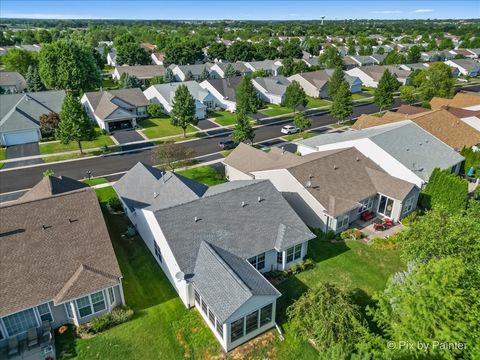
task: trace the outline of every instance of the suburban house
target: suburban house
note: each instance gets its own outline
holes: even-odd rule
[[[357,64],[357,66],[368,66],[377,64],[377,65],[381,63],[383,60],[379,61],[377,57],[371,56],[351,55],[347,56]]]
[[[136,228],[147,246],[187,308],[196,307],[224,349],[228,351],[275,326],[276,300],[281,294],[266,280],[262,273],[274,270],[283,270],[302,260],[306,254],[308,241],[315,237],[281,195],[269,181],[236,181],[208,187],[177,174],[160,170],[139,162],[119,180],[114,186],[129,218]]]
[[[125,304],[122,287],[122,276],[103,217],[95,191],[82,183],[66,177],[60,178],[49,176],[44,178],[18,200],[0,206],[0,271],[2,275],[2,285],[0,289],[0,347],[4,345],[10,340],[22,341],[32,334],[37,338],[41,333],[41,328],[47,323],[54,329],[65,324],[79,325],[111,311],[117,305]]]
[[[23,92],[26,88],[26,82],[24,78],[20,73],[16,72],[8,72],[0,71],[0,86],[4,91],[6,93],[18,93]]]
[[[147,108],[150,103],[139,88],[132,88],[130,89],[125,89],[104,91],[88,92],[82,96],[81,101],[92,121],[94,121],[103,129],[108,132],[125,129],[129,129],[133,128],[137,125],[137,121],[148,116]]]
[[[415,63],[411,64],[402,64],[400,65],[400,69],[408,71],[422,70],[426,70],[429,66],[429,64],[427,63]]]
[[[242,78],[240,75],[235,77],[227,78],[211,79],[205,80],[199,84],[200,86],[208,91],[211,95],[215,97],[217,106],[228,111],[233,112],[236,110],[236,89],[240,82]]]
[[[381,117],[369,115],[364,115],[360,116],[352,127],[352,129],[359,130],[401,121],[409,119],[449,146],[458,151],[462,150],[465,147],[469,148],[480,143],[480,132],[465,122],[453,112],[445,108],[430,111],[420,108],[416,114],[411,111],[416,108],[412,106],[404,107],[396,112],[387,112]],[[458,109],[457,111],[471,113],[468,110]],[[410,112],[405,115],[404,111]]]
[[[27,93],[0,95],[0,145],[7,146],[37,142],[41,139],[40,120],[41,115],[48,114],[52,112],[59,113],[65,96],[65,90],[54,91],[32,92]]]
[[[298,142],[298,152],[303,155],[319,151],[323,151],[354,147],[367,157],[377,164],[390,175],[414,184],[421,188],[429,179],[431,174],[435,168],[450,169],[453,173],[458,174],[464,158],[453,149],[415,123],[409,120],[405,120],[394,123],[360,130],[353,130],[340,133],[334,133],[321,135],[304,140]]]
[[[376,88],[378,84],[386,69],[388,69],[397,79],[402,85],[409,85],[411,72],[394,65],[373,65],[366,67],[357,67],[346,71],[347,74],[354,77],[358,77],[362,81],[363,85]]]
[[[437,109],[445,106],[458,108],[475,111],[480,110],[480,97],[478,93],[460,91],[451,99],[435,97],[430,101],[431,109]]]
[[[107,64],[110,66],[115,67],[117,66],[116,59],[116,50],[114,49],[112,49],[108,52],[107,57]]]
[[[460,73],[461,74],[465,76],[476,77],[480,75],[480,63],[474,60],[470,59],[451,59],[453,60],[449,60],[445,61],[445,64],[458,69]]]
[[[202,87],[195,81],[186,81],[181,83],[172,83],[152,85],[144,91],[144,94],[149,101],[158,103],[166,114],[170,114],[173,107],[176,88],[181,85],[185,85],[194,99],[196,108],[196,119],[204,119],[207,114],[207,109],[213,109],[217,107],[216,98],[207,90]]]
[[[261,100],[270,103],[280,105],[283,101],[285,92],[287,88],[290,84],[290,81],[286,77],[282,76],[274,76],[270,77],[259,77],[252,79],[252,83],[256,90],[258,95]]]
[[[154,77],[158,76],[162,77],[165,72],[165,67],[162,65],[139,65],[131,66],[125,65],[123,66],[116,66],[112,74],[112,79],[118,81],[120,80],[123,74],[128,74],[136,77],[140,80],[149,80]]]
[[[325,70],[320,70],[312,72],[301,73],[292,75],[287,79],[290,81],[297,81],[301,86],[307,95],[313,97],[317,97],[324,98],[328,97],[328,83],[334,71],[333,69],[327,69]],[[353,93],[357,93],[362,91],[362,84],[361,80],[357,77],[353,77],[345,73],[345,79],[348,83],[350,87],[350,91]]]
[[[474,59],[478,57],[478,55],[473,51],[469,49],[455,49],[448,51],[455,56],[460,55],[460,56],[464,56],[466,58]]]
[[[421,60],[423,61],[430,62],[443,61],[452,59],[456,56],[448,51],[444,51],[432,50],[433,51],[423,52],[421,54]]]
[[[317,56],[312,56],[314,57],[303,58],[302,60],[310,67],[314,66],[318,66],[319,64],[319,57]]]
[[[252,179],[269,179],[300,216],[309,226],[336,233],[346,230],[354,222],[358,220],[363,212],[370,211],[396,221],[415,210],[420,189],[412,183],[402,180],[388,174],[380,167],[354,147],[311,153],[304,156],[299,156],[275,147],[268,153],[241,143],[225,160],[225,172],[229,180]]]
[[[151,58],[154,64],[159,65],[164,65],[165,55],[164,53],[158,52],[154,52],[151,54]]]
[[[237,75],[241,76],[245,76],[253,72],[252,71],[252,70],[245,65],[244,63],[238,61],[233,63],[223,62],[218,62],[213,65],[210,69],[211,71],[210,76],[211,74],[211,78],[225,78],[225,72],[228,66],[231,65],[237,73]]]
[[[244,63],[247,68],[248,68],[253,72],[257,70],[264,70],[266,74],[266,76],[278,76],[279,74],[279,70],[282,66],[282,62],[279,60],[264,60],[262,61],[256,61],[246,62]]]
[[[171,65],[170,67],[177,80],[177,81],[200,80],[204,80],[202,77],[205,70],[208,72],[208,78],[210,75],[213,64],[209,63],[204,64],[184,65]],[[188,78],[190,74],[192,77]]]

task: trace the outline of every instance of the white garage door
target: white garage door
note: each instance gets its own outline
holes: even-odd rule
[[[10,133],[6,133],[4,134],[5,144],[6,146],[36,142],[39,140],[37,131],[33,130],[29,130],[29,131]]]

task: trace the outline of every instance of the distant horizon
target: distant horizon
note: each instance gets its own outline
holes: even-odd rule
[[[464,0],[460,1],[351,1],[311,1],[307,0],[295,1],[282,0],[273,2],[268,0],[254,1],[202,0],[177,1],[31,1],[1,0],[0,5],[1,19],[50,20],[96,20],[177,21],[318,21],[324,16],[326,21],[365,20],[475,20],[480,18],[480,6],[477,1]]]

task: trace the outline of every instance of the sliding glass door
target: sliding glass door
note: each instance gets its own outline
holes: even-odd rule
[[[380,195],[379,203],[378,208],[378,213],[390,218],[392,214],[393,208],[394,200],[383,195]]]

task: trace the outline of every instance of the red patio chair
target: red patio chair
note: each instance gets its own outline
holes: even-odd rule
[[[389,227],[392,227],[394,225],[393,220],[388,218],[384,218],[383,220],[383,224]]]
[[[368,221],[374,218],[374,213],[370,211],[367,210],[362,213],[361,212],[361,217],[363,221]]]
[[[382,223],[379,224],[375,223],[374,225],[373,223],[374,230],[377,231],[381,231],[385,230],[385,225]]]

